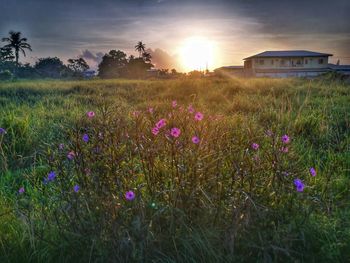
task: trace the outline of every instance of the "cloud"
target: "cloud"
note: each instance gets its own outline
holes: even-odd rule
[[[89,65],[91,65],[92,68],[96,68],[100,62],[101,62],[104,55],[104,53],[100,52],[94,53],[87,49],[81,52],[83,53],[81,54],[77,57],[85,59]]]
[[[169,55],[167,52],[159,48],[154,49],[156,50],[148,49],[147,48],[147,52],[151,54],[152,58],[152,63],[156,68],[161,69],[171,69],[173,68],[180,69],[180,67],[177,56],[176,55],[174,56]]]

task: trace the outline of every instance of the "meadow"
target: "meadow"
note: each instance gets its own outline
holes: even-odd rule
[[[47,80],[0,82],[0,238],[0,262],[348,262],[350,258],[350,83],[322,78],[310,80],[296,79],[205,79],[149,80],[108,80],[62,81]]]

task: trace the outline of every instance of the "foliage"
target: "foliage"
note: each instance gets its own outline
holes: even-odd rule
[[[68,75],[68,72],[67,68],[59,58],[55,57],[48,57],[46,58],[41,58],[36,62],[34,67],[43,78],[60,78]]]
[[[0,80],[6,80],[4,81],[11,80],[13,78],[13,74],[8,70],[3,70],[5,71],[0,71]]]
[[[17,67],[19,64],[19,52],[22,52],[23,55],[26,56],[26,52],[25,54],[26,49],[32,51],[30,44],[27,43],[27,38],[22,38],[21,36],[21,32],[17,32],[11,31],[9,33],[9,37],[6,37],[2,39],[3,42],[7,42],[8,44],[3,47],[6,48],[13,49],[15,54],[15,59]],[[12,56],[8,54],[6,54],[9,56]]]

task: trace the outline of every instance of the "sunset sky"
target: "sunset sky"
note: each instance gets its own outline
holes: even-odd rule
[[[58,1],[42,0],[0,0],[0,36],[5,37],[10,30],[20,31],[28,38],[33,50],[25,60],[31,62],[40,57],[57,56],[66,62],[68,58],[82,56],[94,67],[104,53],[112,49],[120,49],[129,54],[136,54],[133,47],[141,39],[151,51],[156,65],[161,68],[175,68],[185,71],[184,59],[185,49],[189,39],[198,38],[204,43],[209,43],[213,53],[209,68],[213,69],[224,65],[242,65],[242,58],[267,50],[303,49],[334,54],[330,62],[335,62],[339,59],[342,64],[350,64],[350,0],[296,0],[292,1],[276,0],[267,1],[255,0],[218,0],[214,1],[176,0],[147,0],[141,1],[95,0],[62,0]]]

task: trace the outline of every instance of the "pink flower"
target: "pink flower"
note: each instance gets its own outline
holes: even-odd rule
[[[284,153],[288,153],[289,150],[288,147],[282,147],[281,146],[280,151]]]
[[[25,191],[24,187],[20,187],[22,188],[19,188],[18,193],[21,194],[25,192]]]
[[[150,108],[148,108],[149,113],[153,114],[154,110],[151,106]]]
[[[131,191],[129,191],[125,193],[125,197],[127,201],[131,201],[134,200],[135,196],[135,193],[134,192],[130,190]]]
[[[138,117],[140,114],[140,112],[139,111],[135,111],[132,113],[134,117]]]
[[[75,155],[74,151],[70,151],[67,155],[67,158],[70,160],[74,159]]]
[[[174,109],[177,105],[177,102],[178,101],[174,100],[172,102],[172,106]]]
[[[195,115],[195,120],[200,121],[203,119],[203,114],[201,112],[197,112]]]
[[[155,128],[152,128],[152,134],[157,135],[159,133],[159,129],[157,127],[153,127]]]
[[[192,105],[189,105],[188,110],[190,113],[194,113],[194,109]]]
[[[160,129],[166,125],[166,120],[164,119],[162,119],[158,121],[155,126],[156,128]]]
[[[255,143],[252,143],[251,147],[253,148],[251,149],[258,150],[259,148],[259,144]]]
[[[195,136],[192,137],[192,141],[194,144],[198,144],[200,141],[199,137]]]
[[[175,138],[179,137],[181,133],[180,129],[179,129],[175,127],[171,129],[171,136],[175,137]]]
[[[315,168],[311,167],[309,170],[311,176],[316,176],[317,173],[316,172]]]
[[[283,135],[281,138],[281,139],[284,144],[288,144],[290,141],[290,137],[287,135]]]
[[[93,118],[95,115],[95,113],[93,111],[89,111],[88,113],[87,111],[87,115],[89,118]]]

